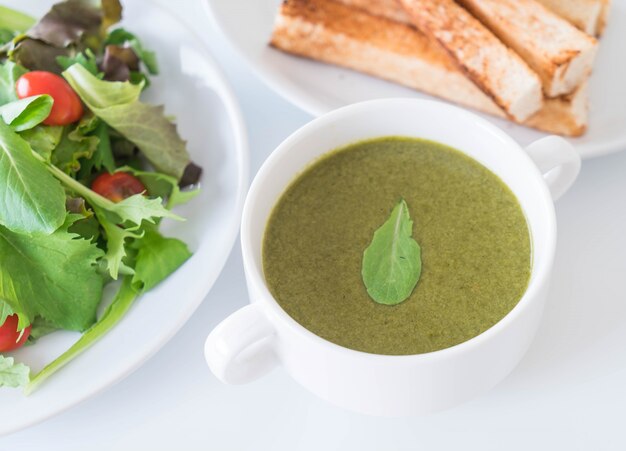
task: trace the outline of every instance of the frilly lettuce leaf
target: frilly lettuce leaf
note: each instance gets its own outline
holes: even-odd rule
[[[174,124],[167,119],[163,113],[163,107],[147,105],[139,101],[142,85],[135,85],[129,82],[109,82],[100,80],[79,64],[74,64],[62,74],[91,111],[119,133],[137,146],[157,171],[170,175],[180,181],[190,161],[185,142],[180,137]]]
[[[0,355],[0,387],[9,387],[14,388],[23,387],[28,384],[30,371],[29,367],[21,363],[15,363],[13,357],[7,357]]]
[[[82,331],[89,327],[95,320],[97,307],[102,296],[103,278],[97,272],[96,262],[104,253],[94,244],[66,231],[64,226],[48,236],[18,234],[0,226],[0,255],[2,255],[2,264],[0,268],[0,298],[9,305],[19,318],[19,328],[22,329],[32,322],[38,314],[59,328]]]

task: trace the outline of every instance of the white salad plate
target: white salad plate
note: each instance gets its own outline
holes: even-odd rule
[[[371,99],[401,97],[434,98],[425,94],[385,81],[349,70],[285,54],[268,46],[275,15],[282,0],[203,0],[209,15],[231,45],[267,85],[289,101],[313,115],[318,116],[345,105]],[[583,158],[592,158],[626,149],[626,61],[624,57],[624,44],[626,40],[626,0],[614,0],[606,33],[601,39],[601,44],[590,87],[590,125],[588,131],[582,138],[570,139]],[[524,146],[546,135],[540,132],[500,119],[484,115]]]
[[[156,51],[160,65],[160,75],[152,79],[152,84],[143,99],[150,103],[165,105],[166,114],[175,116],[181,136],[188,141],[188,148],[194,162],[204,168],[204,174],[201,180],[201,193],[188,204],[177,208],[176,213],[188,219],[184,222],[164,222],[162,229],[165,235],[178,237],[187,243],[194,254],[185,264],[161,284],[140,298],[116,328],[27,397],[16,389],[0,389],[0,434],[6,434],[39,422],[61,412],[98,393],[130,374],[163,346],[187,321],[205,297],[222,270],[236,238],[249,176],[247,137],[239,107],[227,82],[206,48],[173,13],[147,0],[126,0],[124,4],[124,19],[122,24],[141,38],[145,46]],[[12,355],[36,371],[67,349],[78,337],[78,333],[58,332],[41,339],[33,346],[23,348]],[[0,0],[1,4],[41,17],[53,2],[38,0]]]

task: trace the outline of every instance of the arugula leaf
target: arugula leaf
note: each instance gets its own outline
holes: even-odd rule
[[[15,85],[19,77],[27,72],[25,68],[11,61],[7,61],[0,65],[0,106],[18,99],[15,89]]]
[[[0,200],[0,223],[14,231],[22,233],[40,233],[49,234],[58,229],[65,219],[65,193],[60,183],[51,176],[42,162],[38,161],[28,143],[0,120]]]
[[[52,152],[58,145],[63,135],[64,127],[60,126],[55,126],[39,125],[35,127],[19,133],[22,138],[29,143],[33,151],[44,157],[46,161],[50,161]]]
[[[21,32],[24,32],[35,24],[35,19],[23,13],[4,6],[0,6],[0,28]]]
[[[19,328],[24,329],[38,314],[58,327],[67,330],[84,330],[94,322],[96,315],[96,309],[102,295],[103,279],[97,272],[96,262],[103,256],[103,252],[94,244],[66,231],[64,227],[47,236],[35,235],[29,236],[12,232],[4,227],[0,227],[0,255],[2,255],[2,265],[0,269],[0,297],[19,315]]]
[[[401,200],[396,206],[387,220],[380,228],[376,230],[371,243],[364,252],[362,266],[362,277],[368,293],[373,300],[381,304],[390,305],[399,304],[408,298],[414,289],[419,279],[421,272],[421,253],[420,246],[412,237],[412,230],[413,222],[410,217],[408,207],[405,201]]]
[[[21,363],[15,363],[13,357],[7,357],[0,355],[0,387],[9,387],[14,388],[26,386],[29,381],[29,377],[30,369],[25,365]]]
[[[97,79],[80,65],[76,64],[62,74],[92,112],[138,147],[154,167],[158,171],[175,177],[180,180],[190,160],[185,143],[179,136],[175,125],[165,118],[163,108],[144,104],[138,100],[143,85],[134,85],[129,82],[109,82]]]
[[[156,231],[150,230],[145,232],[144,236],[136,242],[134,246],[138,251],[132,283],[136,290],[149,291],[181,266],[184,262],[190,258],[192,254],[185,243],[175,238],[166,238]]]
[[[31,379],[25,390],[25,394],[30,394],[47,379],[91,346],[98,340],[109,332],[123,317],[129,309],[139,294],[132,286],[130,277],[125,277],[123,280],[119,290],[112,302],[98,321],[88,330],[83,334],[77,342],[59,357],[49,364],[40,372]]]
[[[151,75],[158,75],[159,70],[155,52],[145,49],[136,35],[122,28],[119,28],[112,31],[106,39],[105,41],[105,45],[111,45],[122,46],[127,45],[132,48],[139,59],[144,63],[146,68]]]
[[[16,132],[24,131],[35,127],[48,117],[52,108],[53,100],[49,95],[38,95],[14,101],[0,106],[0,115],[6,124],[7,124]]]
[[[80,64],[91,73],[99,78],[102,78],[102,74],[98,67],[97,60],[95,55],[91,49],[87,49],[83,52],[80,52],[75,55],[71,56],[65,55],[58,56],[56,59],[57,64],[64,70],[68,68],[74,64]]]

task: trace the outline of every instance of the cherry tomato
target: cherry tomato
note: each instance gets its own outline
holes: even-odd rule
[[[83,116],[83,107],[79,97],[62,77],[53,73],[44,71],[32,71],[21,76],[16,83],[16,90],[17,96],[21,99],[32,96],[47,94],[53,98],[54,102],[50,114],[43,123],[47,125],[67,125],[77,121]]]
[[[21,347],[26,341],[30,334],[31,326],[29,326],[22,332],[17,330],[18,324],[18,316],[15,314],[8,317],[2,326],[0,326],[0,352],[7,352]]]
[[[119,202],[133,195],[142,193],[146,191],[145,187],[139,179],[128,173],[124,172],[116,172],[112,174],[106,173],[101,174],[92,182],[91,189],[97,193],[105,197],[114,202]]]

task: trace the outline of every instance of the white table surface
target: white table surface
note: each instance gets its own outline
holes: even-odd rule
[[[207,369],[202,353],[205,336],[220,320],[247,302],[240,250],[237,244],[217,284],[188,324],[148,363],[125,380],[96,397],[44,423],[0,439],[0,451],[199,450],[345,451],[418,450],[626,450],[626,217],[626,152],[584,163],[582,174],[574,189],[558,202],[559,240],[551,295],[538,336],[518,368],[501,384],[485,396],[454,409],[428,417],[404,419],[379,419],[357,415],[332,407],[302,389],[280,369],[249,386],[222,386]],[[199,0],[168,2],[203,37],[226,72],[238,96],[248,127],[251,149],[252,174],[281,140],[311,118],[275,95],[251,74],[206,20]]]

